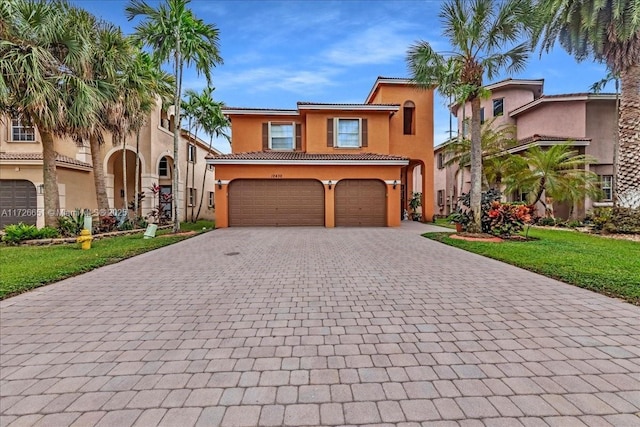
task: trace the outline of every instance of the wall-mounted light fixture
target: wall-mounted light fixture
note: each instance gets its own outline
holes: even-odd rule
[[[37,186],[38,192],[38,194],[44,194],[44,184],[41,184]]]
[[[332,187],[332,182],[330,179],[328,182],[328,188],[331,189]]]
[[[397,180],[394,180],[393,183],[393,189],[396,189],[397,184]]]
[[[222,189],[222,182],[219,178],[217,181],[218,189]]]

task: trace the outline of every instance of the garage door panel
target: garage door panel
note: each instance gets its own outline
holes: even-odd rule
[[[364,180],[343,180],[339,181],[335,188],[335,212],[336,226],[386,226],[386,186],[382,181],[370,179]]]
[[[324,226],[324,187],[319,181],[313,180],[233,180],[229,188],[229,226]]]
[[[4,228],[7,225],[21,222],[31,225],[36,225],[37,215],[37,199],[36,188],[32,182],[25,180],[0,180],[0,228]]]

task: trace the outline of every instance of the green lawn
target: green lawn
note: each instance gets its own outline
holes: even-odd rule
[[[65,244],[49,246],[0,246],[0,299],[69,277],[155,249],[172,244],[190,237],[190,235],[171,235],[169,230],[159,230],[158,237],[151,239],[142,239],[142,233],[130,235],[107,238],[94,241],[90,250],[82,251],[79,244]],[[200,221],[193,223],[181,223],[181,231],[204,231],[203,227],[209,230],[214,226],[212,221]]]
[[[499,243],[472,242],[450,239],[447,233],[426,233],[424,236],[465,250],[503,261],[516,266],[607,295],[621,298],[640,306],[640,243],[631,241],[610,239],[578,232],[532,228],[528,236],[540,239],[526,242],[508,241]]]

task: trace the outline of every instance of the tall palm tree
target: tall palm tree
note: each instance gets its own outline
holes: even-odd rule
[[[202,105],[202,112],[203,130],[210,135],[208,150],[208,154],[211,154],[214,136],[223,138],[230,142],[230,136],[225,131],[230,125],[229,119],[222,113],[222,109],[225,103],[214,101],[212,95],[213,88],[206,88],[200,98],[206,103]],[[204,166],[199,205],[195,218],[191,218],[194,222],[198,220],[201,210],[203,204],[206,180],[208,167]]]
[[[624,207],[640,207],[640,171],[637,166],[640,158],[640,5],[637,0],[538,0],[536,16],[540,16],[540,24],[534,40],[542,39],[542,49],[549,51],[558,40],[562,47],[579,61],[592,58],[600,62],[604,62],[612,73],[620,76],[621,83],[618,149],[618,161],[616,177],[619,204]]]
[[[188,123],[189,136],[193,133],[194,140],[197,141],[199,128],[203,125],[205,119],[203,111],[203,99],[195,90],[189,89],[184,92],[185,99],[181,100],[181,109]],[[185,195],[188,191],[189,187],[189,167],[191,162],[187,161],[186,165],[185,182]],[[191,185],[195,186],[195,166],[191,171]],[[194,205],[191,208],[191,221],[194,222]],[[188,143],[187,147],[190,151],[190,146]],[[187,205],[185,202],[185,210]]]
[[[587,196],[596,196],[600,194],[597,175],[593,172],[584,169],[587,165],[598,162],[591,156],[579,154],[568,144],[558,144],[545,149],[535,146],[530,148],[520,156],[513,156],[519,165],[519,171],[506,177],[505,181],[508,192],[520,191],[533,194],[531,203],[535,205],[539,202],[543,205],[548,216],[553,216],[553,201],[577,201]],[[545,201],[541,198],[545,194]]]
[[[151,48],[158,63],[172,63],[174,76],[176,83],[173,100],[175,110],[173,191],[174,208],[172,213],[174,224],[173,231],[177,233],[180,229],[178,214],[179,196],[179,178],[178,174],[179,156],[179,141],[181,129],[180,103],[181,99],[183,67],[193,64],[198,72],[204,74],[209,84],[211,80],[211,68],[223,62],[219,54],[219,30],[213,25],[196,18],[191,10],[187,8],[189,0],[166,0],[155,9],[142,0],[131,0],[125,10],[129,21],[139,16],[143,17],[143,21],[136,26],[136,38]]]
[[[519,42],[526,37],[528,25],[532,18],[530,3],[526,0],[449,0],[441,6],[439,15],[444,27],[444,33],[454,52],[442,54],[435,51],[429,42],[421,41],[410,47],[407,60],[413,79],[417,82],[426,86],[443,85],[445,96],[453,94],[457,102],[463,105],[467,102],[471,102],[471,188],[470,195],[474,221],[470,228],[474,232],[481,231],[481,201],[482,167],[480,99],[485,93],[483,86],[483,77],[494,79],[502,70],[511,73],[523,70],[530,51],[529,42]]]
[[[62,0],[45,1],[12,0],[2,2],[0,21],[0,58],[0,112],[19,116],[26,123],[38,127],[43,149],[44,211],[45,225],[56,226],[60,207],[56,165],[56,154],[53,136],[75,135],[79,130],[90,128],[99,119],[100,105],[111,97],[112,86],[100,80],[93,80],[89,71],[93,46],[91,42],[92,29],[83,19],[83,12]]]

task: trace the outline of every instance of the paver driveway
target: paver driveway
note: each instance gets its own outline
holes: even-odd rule
[[[220,230],[4,301],[1,305],[1,425],[191,426],[390,424],[423,425],[640,426],[640,308],[427,240],[419,236],[420,225],[408,224],[399,229],[252,228]]]

